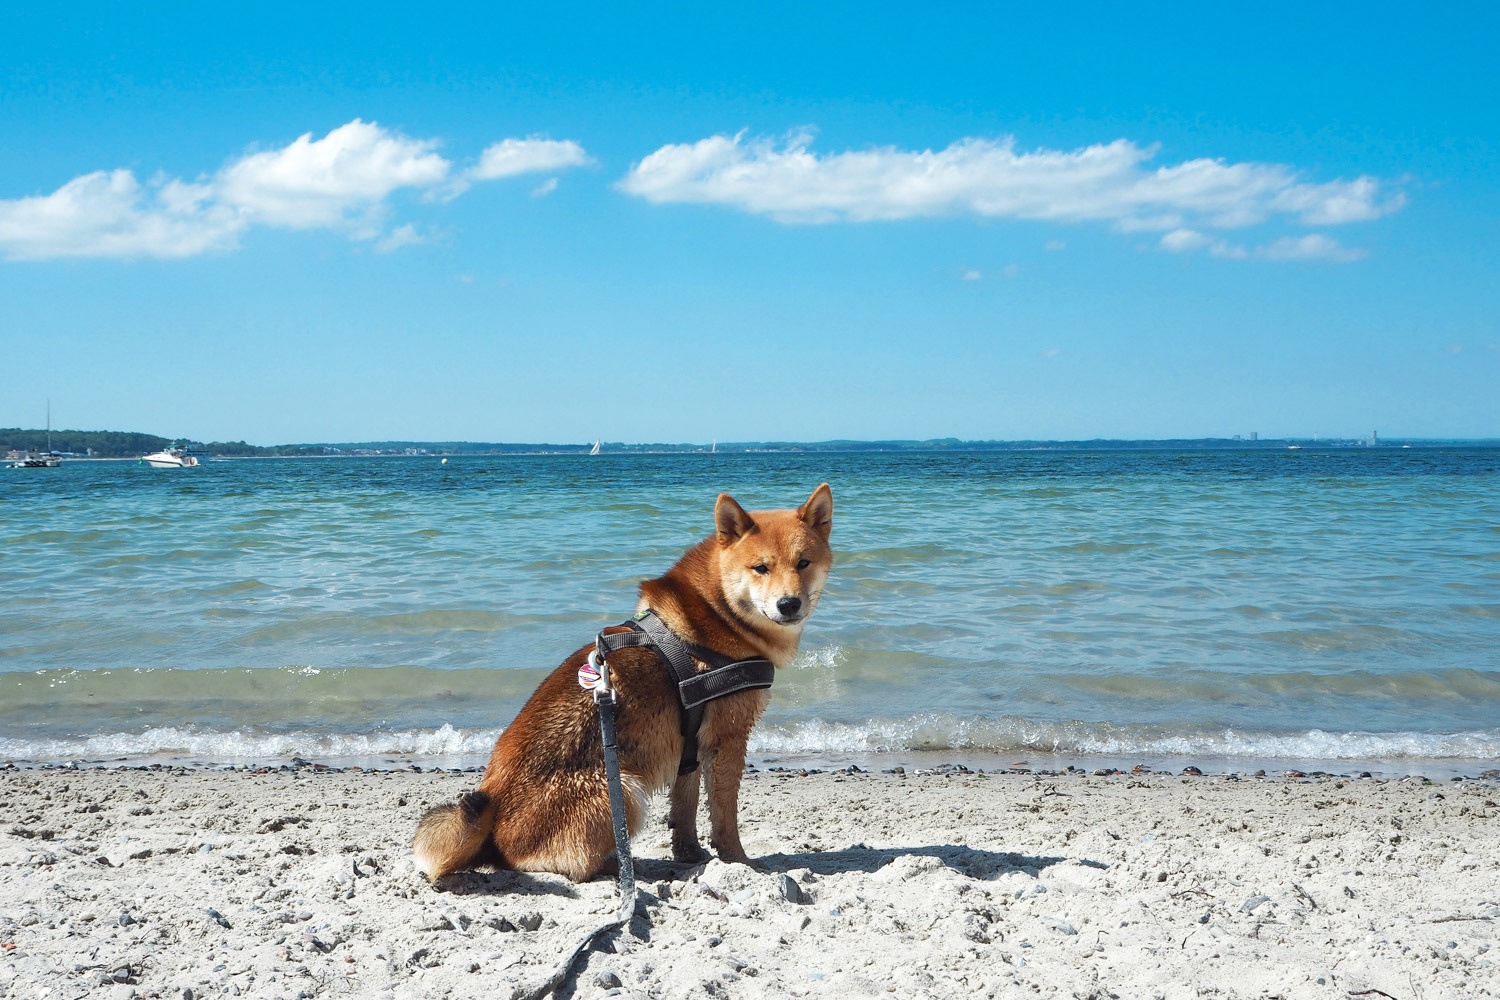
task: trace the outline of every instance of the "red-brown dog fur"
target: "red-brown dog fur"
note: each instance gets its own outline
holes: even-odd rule
[[[609,864],[614,845],[598,715],[591,695],[579,686],[576,673],[593,644],[570,655],[541,685],[498,739],[478,789],[426,813],[412,844],[417,867],[434,880],[456,871],[485,866],[560,873],[580,882],[594,877]],[[806,619],[816,607],[831,566],[832,495],[825,482],[797,509],[747,513],[730,495],[720,494],[715,509],[715,534],[689,550],[663,577],[641,583],[638,610],[651,609],[684,641],[738,660],[763,656],[782,668],[795,656]],[[706,858],[696,833],[700,783],[707,797],[711,845],[724,861],[749,863],[738,830],[738,796],[749,734],[769,701],[768,690],[743,691],[707,703],[699,736],[699,769],[678,776],[683,744],[675,680],[651,648],[627,648],[608,655],[609,678],[618,695],[617,737],[629,830],[633,836],[643,823],[648,796],[670,785],[669,817],[675,858],[689,862]],[[793,615],[789,598],[800,603]]]

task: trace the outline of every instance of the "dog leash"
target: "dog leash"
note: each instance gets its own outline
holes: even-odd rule
[[[579,671],[579,684],[592,693],[599,714],[614,837],[619,865],[619,883],[622,913],[633,912],[636,890],[633,861],[629,847],[629,834],[622,787],[616,732],[616,694],[609,680],[607,663],[596,650],[591,652]]]
[[[578,670],[579,685],[591,693],[598,709],[612,821],[619,871],[620,904],[614,918],[589,932],[543,984],[520,996],[517,1000],[538,1000],[561,986],[580,957],[601,935],[625,926],[635,914],[637,895],[633,861],[629,848],[629,835],[619,763],[616,730],[616,695],[608,677],[608,666],[596,649]]]

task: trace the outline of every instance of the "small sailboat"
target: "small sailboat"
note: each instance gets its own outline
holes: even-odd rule
[[[60,457],[52,453],[50,449],[46,452],[22,451],[12,451],[6,457],[6,465],[10,468],[59,468],[61,463]]]
[[[10,468],[60,468],[61,456],[52,450],[50,431],[50,398],[47,403],[46,452],[38,452],[33,450],[13,451],[6,456],[6,465]]]
[[[595,457],[601,453],[601,440],[597,438],[588,454]]]

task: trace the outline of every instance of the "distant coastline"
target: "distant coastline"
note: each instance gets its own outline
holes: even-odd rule
[[[1379,438],[1373,434],[1368,438],[1213,438],[1045,440],[963,440],[955,438],[916,440],[833,440],[814,442],[764,441],[701,443],[648,443],[602,442],[601,454],[748,453],[1080,451],[1156,450],[1175,451],[1396,449],[1449,448],[1500,448],[1500,438],[1469,439]],[[322,442],[256,446],[243,442],[205,442],[133,432],[51,430],[51,450],[75,459],[131,459],[170,447],[182,447],[196,454],[222,458],[272,458],[429,457],[588,454],[594,443],[518,443],[457,441],[435,442],[409,441]],[[0,452],[45,450],[49,432],[41,429],[0,428]]]

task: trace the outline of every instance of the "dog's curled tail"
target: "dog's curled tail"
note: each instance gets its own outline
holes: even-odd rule
[[[412,843],[415,866],[433,882],[454,872],[493,862],[494,849],[490,839],[495,823],[496,803],[489,794],[477,790],[463,793],[455,803],[439,806],[428,811],[420,821]]]

